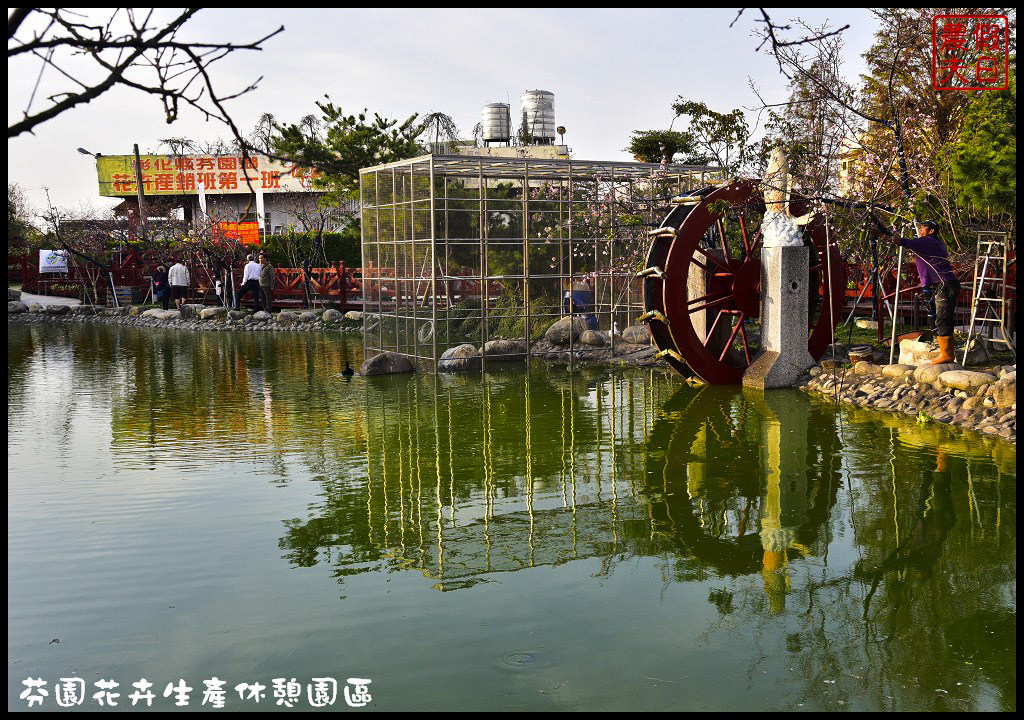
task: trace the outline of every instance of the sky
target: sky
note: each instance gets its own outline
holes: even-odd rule
[[[768,103],[786,100],[786,82],[770,55],[756,51],[755,9],[749,9],[732,25],[738,10],[508,9],[208,9],[197,13],[179,39],[248,43],[283,25],[286,30],[265,43],[263,52],[238,51],[213,66],[210,73],[221,95],[239,90],[262,76],[256,90],[231,102],[227,108],[244,134],[252,130],[261,114],[269,111],[282,121],[294,121],[317,111],[314,102],[326,94],[346,111],[368,110],[401,120],[414,113],[444,112],[452,116],[465,138],[470,136],[485,103],[508,102],[515,118],[522,92],[537,88],[554,93],[556,124],[566,126],[565,142],[578,160],[632,160],[625,149],[633,129],[667,129],[672,117],[670,105],[680,95],[721,111],[746,108],[749,126],[757,127],[759,102],[751,89],[752,82]],[[159,99],[120,86],[37,127],[34,133],[8,139],[8,180],[19,185],[36,212],[47,206],[47,197],[60,208],[109,207],[119,201],[98,196],[94,160],[75,151],[79,146],[103,155],[130,154],[135,142],[142,152],[157,151],[161,138],[186,137],[202,142],[230,136],[225,125],[205,120],[198,112],[186,108],[174,124],[166,124]],[[805,23],[814,27],[851,25],[844,33],[846,77],[854,78],[863,71],[862,53],[871,45],[877,22],[867,9],[771,9],[775,24]],[[49,70],[39,77],[39,62],[26,60],[8,64],[8,123],[19,120],[38,81],[32,108],[37,111],[46,105],[39,100],[64,88],[59,75]]]

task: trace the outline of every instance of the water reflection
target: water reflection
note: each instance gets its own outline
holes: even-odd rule
[[[294,563],[311,563],[321,553],[330,556],[339,576],[379,568],[414,568],[436,581],[436,589],[449,590],[475,584],[490,574],[598,556],[613,564],[615,555],[648,534],[642,480],[634,471],[642,464],[644,439],[659,404],[674,389],[672,379],[658,373],[615,380],[602,373],[553,377],[544,372],[507,372],[478,377],[412,377],[375,382],[366,393],[367,446],[365,495],[357,509],[332,501],[328,512],[304,524],[292,525],[283,543]],[[364,543],[353,538],[354,522],[365,526]]]
[[[411,378],[374,387],[367,392],[367,480],[361,496],[336,495],[330,512],[291,527],[283,542],[293,561],[311,563],[320,553],[340,579],[353,572],[417,570],[439,591],[458,590],[499,579],[504,573],[587,558],[598,559],[597,581],[638,557],[654,558],[665,584],[713,583],[707,598],[721,616],[704,631],[706,640],[741,628],[755,646],[778,644],[776,652],[804,670],[801,697],[810,702],[838,676],[850,676],[877,695],[877,707],[897,707],[925,687],[960,688],[935,695],[934,708],[985,707],[986,683],[995,683],[1003,707],[1013,706],[1013,658],[1005,655],[995,668],[980,668],[965,653],[977,653],[994,630],[1015,629],[1013,531],[1004,518],[1015,513],[1012,485],[1007,497],[1003,472],[1012,472],[1012,450],[1000,445],[996,463],[977,463],[978,449],[956,457],[947,450],[966,440],[912,423],[881,423],[874,414],[840,413],[799,393],[738,393],[732,389],[680,387],[661,375],[551,377],[546,373],[513,373],[482,378]],[[850,690],[832,696],[836,708],[856,701]],[[784,616],[781,627],[767,620]]]
[[[108,511],[85,491],[144,517],[151,507],[166,513],[172,487],[191,480],[191,497],[169,508],[182,513],[213,496],[216,518],[198,525],[204,552],[243,528],[255,548],[243,557],[259,572],[330,573],[341,590],[340,613],[353,604],[367,614],[382,596],[377,578],[414,579],[417,635],[427,648],[440,599],[472,614],[484,590],[528,583],[541,637],[598,651],[569,614],[544,614],[566,577],[582,607],[619,582],[628,583],[628,603],[649,603],[645,614],[614,613],[614,642],[626,665],[652,658],[668,666],[679,659],[679,645],[707,650],[704,658],[747,689],[718,686],[714,693],[746,693],[752,707],[839,709],[1015,709],[1015,446],[944,427],[862,409],[839,409],[796,392],[751,393],[729,388],[692,388],[663,373],[504,369],[483,375],[346,378],[341,371],[362,352],[333,335],[182,333],[97,326],[9,327],[9,502],[35,512],[41,497],[60,496],[71,517],[63,535],[53,529],[63,518],[43,513],[41,523],[12,515],[13,537],[27,567],[33,544],[76,537]],[[23,623],[37,600],[24,568],[8,579]],[[260,493],[267,486],[310,489],[289,507]],[[151,532],[125,510],[117,526],[141,544]],[[50,486],[53,476],[101,468],[87,483]],[[164,568],[202,562],[204,557],[162,555],[150,548]],[[300,622],[314,597],[292,599],[287,614]],[[258,619],[278,618],[280,607],[249,607]],[[112,597],[126,579],[104,569]],[[220,484],[232,473],[253,481]],[[170,466],[178,475],[149,475]]]

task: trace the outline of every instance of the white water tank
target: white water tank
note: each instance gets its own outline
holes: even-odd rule
[[[553,144],[556,136],[556,127],[554,109],[554,93],[542,90],[532,90],[521,94],[521,109],[520,122],[525,119],[526,129],[530,136],[532,144]]]
[[[508,105],[503,103],[490,103],[482,108],[482,139],[486,142],[509,142],[511,137],[511,130],[510,109]]]

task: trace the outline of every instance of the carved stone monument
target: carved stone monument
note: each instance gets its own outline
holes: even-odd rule
[[[762,224],[761,286],[762,290],[761,321],[762,354],[750,365],[743,377],[743,385],[764,389],[791,386],[815,362],[808,350],[808,298],[809,248],[804,245],[801,227],[809,221],[811,214],[793,218],[790,209],[790,182],[787,159],[780,148],[772,153],[764,183],[765,213]]]

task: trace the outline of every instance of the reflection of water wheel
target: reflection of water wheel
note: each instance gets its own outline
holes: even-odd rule
[[[712,566],[720,575],[748,575],[759,569],[762,550],[758,532],[760,489],[759,418],[751,425],[744,421],[749,410],[731,389],[707,387],[697,390],[684,386],[664,403],[648,437],[645,493],[651,498],[651,517],[654,528],[664,533],[667,539],[679,544],[684,553]],[[689,483],[694,460],[714,468],[715,476],[705,489],[716,495],[719,504],[730,507],[744,517],[737,535],[719,534],[701,517],[700,500],[691,496]]]
[[[685,385],[662,404],[647,438],[644,494],[651,499],[650,513],[654,529],[680,544],[686,554],[714,567],[719,574],[744,575],[763,568],[764,548],[760,535],[767,496],[763,428],[769,418],[763,403],[751,402],[750,396],[726,387],[705,387],[695,390]],[[818,406],[803,394],[795,394],[790,402],[806,404],[809,412],[805,421],[785,431],[807,432],[806,456],[796,461],[805,467],[803,480],[787,475],[787,484],[802,486],[799,499],[791,487],[784,490],[792,504],[787,515],[794,540],[812,547],[827,526],[842,483],[839,472],[841,449],[833,409]],[[732,530],[715,524],[713,516],[726,512],[732,515]]]
[[[756,183],[740,180],[706,194],[697,205],[676,207],[667,217],[651,246],[645,278],[645,309],[654,342],[671,365],[684,374],[695,374],[711,384],[740,384],[743,374],[761,349],[756,333],[751,333],[750,321],[760,320],[761,302],[760,220],[765,206]],[[824,218],[818,215],[805,228],[805,242],[811,247],[809,287],[808,350],[816,360],[824,353],[841,312],[845,285],[842,261],[834,237],[827,253]],[[805,213],[805,203],[793,202],[792,215]]]

